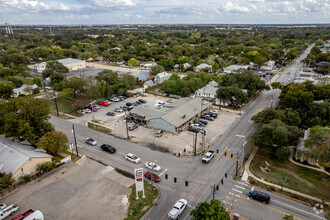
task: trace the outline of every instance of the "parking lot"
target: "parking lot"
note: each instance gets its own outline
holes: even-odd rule
[[[132,131],[129,131],[130,140],[153,148],[158,147],[164,150],[177,154],[178,152],[182,153],[185,148],[186,150],[186,154],[193,154],[194,133],[186,130],[183,132],[176,134],[166,132],[160,137],[155,137],[156,129],[148,128],[141,126]],[[128,102],[134,102],[141,98],[145,99],[148,102],[142,105],[147,106],[154,106],[157,100],[163,101],[167,104],[168,97],[161,97],[148,94],[144,94],[143,97],[132,97],[119,102],[112,102],[108,108],[103,106],[96,112],[90,113],[76,119],[72,119],[74,122],[85,125],[94,118],[97,122],[112,130],[112,134],[119,137],[126,138],[127,136],[126,131],[125,114],[124,112],[118,113],[116,112],[114,116],[107,116],[106,113],[110,111],[114,111],[115,107],[124,106]],[[206,131],[205,142],[206,147],[211,145],[216,139],[222,135],[225,131],[239,116],[237,113],[222,111],[221,110],[218,116],[214,121],[208,121],[208,125],[203,129]],[[201,144],[202,140],[202,135],[198,133],[197,142],[198,150],[203,151],[204,150]],[[128,123],[128,125],[132,125],[132,123]]]
[[[134,183],[134,180],[126,177],[118,173],[111,167],[105,166],[87,158],[83,158],[75,163],[70,162],[53,171],[53,172],[27,184],[14,192],[1,199],[1,203],[12,204],[18,204],[19,210],[13,215],[15,216],[30,209],[42,211],[46,219],[111,219],[116,219],[120,220],[127,217],[128,203],[128,196],[131,190],[129,187]]]

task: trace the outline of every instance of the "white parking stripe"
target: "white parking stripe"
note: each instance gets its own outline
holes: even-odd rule
[[[234,195],[234,193],[230,192],[229,193],[230,195]]]
[[[248,184],[240,182],[236,182],[238,183],[245,186],[250,186]]]
[[[231,189],[237,192],[242,193],[244,192],[238,190],[234,188]]]
[[[167,168],[158,176],[162,176],[168,169]]]
[[[270,201],[275,202],[276,202],[283,205],[293,209],[295,209],[301,212],[306,213],[313,216],[318,218],[326,220],[324,219],[326,218],[321,217],[311,213],[297,208],[286,204],[278,201],[277,200],[273,200],[273,199]]]
[[[234,195],[239,198],[241,196],[238,195]]]
[[[246,188],[236,185],[234,186],[236,187],[244,190]]]

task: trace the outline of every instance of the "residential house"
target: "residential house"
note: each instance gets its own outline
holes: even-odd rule
[[[21,179],[25,175],[30,175],[37,172],[38,166],[43,163],[52,161],[52,156],[46,153],[41,149],[35,149],[34,147],[20,144],[16,142],[12,142],[11,140],[4,138],[0,138],[0,173],[12,174],[13,179],[17,180]]]
[[[240,69],[248,69],[249,66],[247,65],[230,65],[230,66],[223,68],[225,74],[226,74],[234,73],[232,72]]]
[[[17,97],[20,95],[31,95],[33,92],[33,90],[38,88],[38,86],[36,84],[32,85],[24,85],[26,84],[22,85],[21,87],[13,89],[13,93],[12,97],[16,98]]]
[[[155,85],[155,83],[151,80],[149,80],[145,82],[144,85],[144,89],[146,89]]]
[[[216,98],[216,93],[219,87],[217,82],[213,81],[210,82],[210,83],[203,87],[195,91],[195,97],[209,98],[213,99]]]
[[[143,82],[148,80],[152,79],[152,76],[149,71],[143,70],[139,72],[138,76],[138,80]]]
[[[155,82],[156,84],[160,84],[169,79],[169,74],[168,76],[167,72],[162,72],[158,74],[155,76]]]
[[[205,63],[203,63],[199,65],[194,68],[194,71],[197,72],[206,71],[206,72],[210,70],[212,70],[212,66]]]

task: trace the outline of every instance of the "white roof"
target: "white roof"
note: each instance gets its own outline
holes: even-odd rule
[[[80,64],[81,62],[85,62],[85,61],[77,59],[67,58],[66,59],[62,59],[58,60],[56,60],[64,65],[75,64]]]
[[[196,91],[197,92],[203,94],[209,94],[216,95],[216,93],[218,89],[218,83],[213,80],[214,81],[212,81],[207,85],[206,86],[201,88]]]
[[[248,65],[231,65],[222,69],[225,69],[223,70],[231,71],[241,69],[241,68],[246,69],[248,68]]]
[[[24,85],[26,84],[22,85],[21,87],[14,89],[13,90],[14,93],[18,93],[22,92],[26,89],[28,88],[33,89],[38,88],[38,86],[36,84],[32,85]]]
[[[199,69],[210,68],[213,66],[203,63],[197,66]]]
[[[167,72],[163,71],[165,72],[162,72],[156,75],[160,78],[167,77],[168,77],[168,76]]]
[[[52,158],[52,156],[46,153],[40,152],[36,150],[31,146],[23,145],[16,142],[12,142],[11,140],[3,138],[1,138],[0,145],[0,164],[4,164],[1,170],[1,172],[7,173],[7,174],[16,172],[23,164],[31,158],[43,158],[47,157]]]

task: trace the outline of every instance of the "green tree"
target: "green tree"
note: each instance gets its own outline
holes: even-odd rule
[[[16,181],[12,178],[12,174],[10,174],[0,173],[0,191],[4,189],[8,188]]]
[[[77,76],[71,76],[73,77],[65,78],[61,83],[64,89],[65,88],[69,88],[71,89],[73,93],[73,97],[75,98],[77,93],[81,93],[84,92],[85,87],[87,83],[85,79],[81,77]]]
[[[165,71],[164,67],[160,65],[154,65],[156,66],[152,66],[151,69],[151,74],[153,75],[157,75],[157,74]]]
[[[179,80],[180,78],[180,77],[177,73],[173,73],[170,77],[171,80]]]
[[[38,78],[33,78],[33,83],[36,84],[40,89],[42,86],[42,78],[36,77]]]
[[[133,66],[134,67],[139,66],[139,63],[137,59],[133,58],[131,58],[130,60],[129,58],[128,64],[129,66]]]
[[[195,209],[191,210],[190,215],[194,217],[194,219],[199,220],[207,220],[205,219],[214,220],[228,220],[230,219],[229,215],[226,210],[226,207],[218,200],[212,200],[210,203],[206,202],[201,202],[197,205]]]
[[[57,74],[64,75],[64,74],[69,72],[69,69],[61,63],[57,61],[48,61],[45,69],[42,74],[42,75],[44,79],[51,76],[56,73]]]
[[[120,81],[118,77],[118,74],[117,73],[112,71],[113,70],[104,70],[101,72],[99,72],[95,78],[100,81],[104,81],[105,82],[109,85],[111,86],[112,85],[116,84]]]
[[[66,143],[68,143],[68,139],[66,135],[64,133],[56,131],[50,131],[52,132],[48,132],[41,137],[38,141],[36,145],[39,148],[41,148],[45,150],[49,153],[55,155],[62,149],[66,149]]]
[[[273,89],[282,89],[283,86],[282,85],[280,82],[273,82],[271,85]]]
[[[294,220],[294,217],[291,215],[286,215],[281,219],[284,220]]]
[[[59,97],[63,99],[67,99],[69,100],[73,98],[73,93],[71,89],[72,88],[67,88],[63,89],[60,93],[59,91]]]
[[[4,99],[10,98],[13,93],[13,90],[15,87],[12,82],[7,81],[7,82],[0,81],[0,98],[6,98]]]
[[[136,77],[133,76],[129,74],[125,74],[121,79],[122,82],[127,85],[128,88],[134,88],[136,86],[137,82],[137,81]]]
[[[14,139],[27,140],[34,145],[38,139],[42,137],[46,133],[54,130],[52,126],[48,121],[50,112],[50,109],[48,101],[44,99],[36,99],[32,97],[19,97],[21,98],[11,99],[6,102],[0,102],[0,132],[4,134],[7,137],[11,137]]]
[[[246,93],[244,93],[236,84],[232,86],[222,87],[220,87],[217,91],[217,97],[221,99],[222,100],[228,100],[235,108],[239,108],[242,104],[246,103],[250,100],[249,99]]]
[[[321,65],[314,69],[315,71],[316,72],[323,75],[329,75],[330,73],[330,62],[325,62],[327,63],[322,63]]]

